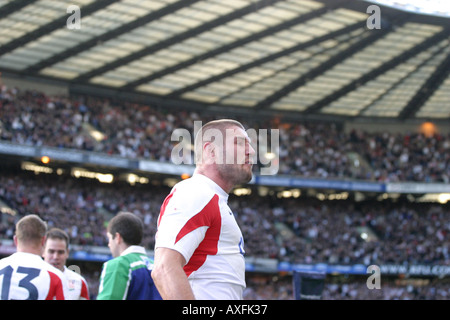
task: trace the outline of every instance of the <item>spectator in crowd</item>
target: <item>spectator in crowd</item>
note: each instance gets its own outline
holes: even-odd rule
[[[91,97],[84,98],[64,97],[50,97],[40,92],[9,89],[3,86],[0,98],[1,139],[21,144],[70,148],[114,154],[130,158],[142,158],[165,162],[170,162],[173,145],[170,138],[174,128],[185,128],[193,134],[194,120],[209,121],[211,117],[181,110],[171,113],[158,111],[155,107],[126,102],[119,102]],[[398,134],[386,132],[370,133],[359,130],[353,130],[348,133],[334,123],[296,123],[287,121],[239,119],[248,128],[275,128],[280,130],[280,166],[278,174],[298,175],[305,177],[330,178],[349,178],[374,181],[393,181],[450,182],[450,135],[436,133],[432,136],[426,136],[421,133],[410,133]],[[95,136],[90,133],[94,130],[102,134]],[[262,166],[260,162],[254,169],[258,170]]]
[[[450,214],[447,206],[408,202],[401,199],[395,203],[388,201],[322,201],[309,197],[282,199],[269,195],[261,197],[254,192],[249,196],[237,198],[230,194],[229,203],[246,238],[246,256],[271,258],[294,263],[311,263],[352,264],[409,263],[450,264],[449,250]],[[186,111],[160,111],[157,107],[114,101],[109,99],[48,96],[37,91],[23,91],[2,86],[0,93],[0,139],[20,144],[78,149],[166,162],[170,161],[172,146],[170,138],[174,128],[185,128],[192,132],[194,120],[209,121],[208,116]],[[415,133],[366,132],[362,130],[353,130],[347,133],[338,125],[327,123],[296,123],[288,121],[242,119],[243,124],[250,128],[280,128],[280,173],[293,176],[383,181],[450,182],[450,135],[437,133],[431,136]],[[118,211],[131,211],[145,222],[142,245],[153,249],[157,213],[167,191],[166,187],[148,186],[132,187],[123,183],[109,186],[94,182],[72,179],[65,176],[28,175],[22,172],[11,173],[3,170],[0,179],[0,199],[16,211],[19,217],[31,213],[39,214],[50,226],[59,226],[69,234],[73,244],[107,246],[104,228],[108,215]],[[0,220],[0,238],[13,239],[15,216],[3,215],[4,219]],[[358,227],[368,227],[377,237],[371,241],[362,240]],[[104,134],[101,138],[96,138],[89,133],[92,128]],[[344,295],[330,287],[333,297]],[[405,291],[402,297],[418,297]],[[287,227],[288,233],[280,232],[280,227]],[[261,164],[254,164],[254,170],[259,170]]]
[[[396,284],[396,280],[384,278],[380,289],[368,289],[366,282],[359,278],[343,280],[338,275],[335,280],[329,276],[326,280],[324,289],[322,295],[322,300],[448,300],[450,297],[450,283],[440,280],[418,280],[403,284]],[[292,278],[287,276],[281,277],[263,278],[257,276],[248,278],[248,288],[244,293],[245,299],[254,300],[294,300]]]
[[[228,204],[234,213],[242,231],[246,235],[245,248],[247,256],[277,259],[294,263],[311,263],[324,262],[334,264],[427,263],[450,264],[449,242],[450,224],[448,206],[426,203],[410,203],[407,199],[394,202],[387,200],[381,202],[376,200],[357,202],[350,200],[321,201],[316,198],[303,196],[299,198],[277,198],[276,194],[260,197],[255,190],[251,195],[238,197],[231,193]],[[143,245],[149,249],[153,248],[158,210],[169,188],[146,185],[130,187],[126,184],[105,185],[91,180],[88,181],[55,175],[36,175],[23,172],[4,172],[0,176],[0,198],[21,216],[29,212],[40,214],[52,226],[58,226],[71,235],[72,244],[106,246],[105,214],[120,211],[131,211],[145,222]],[[12,238],[14,231],[14,219],[5,214],[6,218],[0,225],[0,238]],[[369,241],[361,238],[359,227],[368,228],[377,236]],[[280,225],[290,230],[289,236],[279,230]]]

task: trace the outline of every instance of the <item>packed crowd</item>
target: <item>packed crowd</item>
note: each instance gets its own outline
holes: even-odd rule
[[[167,162],[171,162],[171,153],[176,142],[170,140],[173,131],[178,128],[188,129],[193,134],[195,121],[207,122],[211,117],[184,110],[161,110],[156,107],[134,103],[113,101],[109,99],[89,97],[75,98],[54,96],[50,97],[40,92],[19,90],[2,86],[0,94],[0,139],[20,144],[39,145],[95,151],[132,158],[142,158]],[[376,181],[395,181],[450,182],[450,135],[436,134],[430,137],[417,133],[392,134],[387,132],[371,133],[355,130],[347,134],[338,126],[328,123],[289,123],[275,119],[261,121],[245,118],[240,120],[248,128],[257,129],[280,129],[279,174],[299,175],[305,177],[334,178],[349,178]],[[86,124],[98,131],[103,135],[96,139],[86,131]],[[255,167],[255,171],[262,166],[261,162]],[[356,154],[356,159],[350,154]]]
[[[306,197],[281,199],[269,195],[261,198],[255,190],[250,196],[230,196],[229,203],[245,236],[246,256],[276,259],[292,263],[369,264],[397,263],[450,265],[450,205],[421,204],[404,201],[324,201]],[[49,97],[42,93],[30,91],[23,92],[3,86],[0,93],[0,139],[20,144],[49,146],[94,151],[134,158],[142,158],[169,162],[173,146],[171,135],[176,128],[183,128],[193,131],[194,120],[205,122],[212,119],[193,112],[179,111],[172,113],[148,106],[130,103],[119,103],[97,98],[76,99],[65,97]],[[337,126],[327,123],[282,123],[274,119],[263,123],[248,119],[239,119],[249,128],[280,128],[280,163],[279,174],[300,175],[305,177],[344,178],[384,181],[450,182],[450,136],[436,134],[430,138],[416,133],[400,134],[382,133],[376,134],[359,131],[346,133]],[[70,234],[72,244],[100,246],[107,246],[105,230],[108,219],[119,211],[130,211],[140,216],[145,224],[144,246],[152,251],[159,208],[170,189],[164,186],[146,185],[131,186],[124,182],[117,182],[112,185],[102,184],[97,181],[71,178],[66,175],[33,174],[2,168],[0,175],[0,199],[18,213],[15,217],[3,212],[0,217],[0,238],[12,239],[15,221],[24,214],[36,213],[53,226],[62,228]],[[330,283],[324,289],[323,299],[419,299],[423,298],[450,299],[449,284],[416,287],[385,285],[382,291],[369,291],[365,284],[352,283],[341,285]],[[246,299],[292,299],[292,282],[280,281],[269,284],[251,281],[246,293]],[[359,227],[368,227],[375,235],[373,242],[362,239]],[[87,124],[106,135],[98,141],[85,130]],[[355,166],[351,153],[356,153],[367,165]],[[98,277],[94,272],[91,281],[95,282]],[[290,232],[280,232],[282,226]]]
[[[229,203],[245,236],[245,249],[248,256],[276,259],[293,263],[312,263],[323,262],[331,264],[361,264],[399,263],[450,264],[450,213],[448,205],[438,205],[403,202],[397,203],[386,201],[382,202],[326,201],[305,197],[280,199],[275,196],[260,197],[256,191],[252,195],[239,197],[231,194]],[[157,218],[161,204],[171,189],[163,186],[144,185],[132,187],[125,182],[118,182],[108,186],[92,180],[77,179],[64,176],[14,172],[4,170],[0,176],[0,199],[17,212],[19,216],[29,213],[38,214],[52,226],[63,228],[70,234],[73,244],[101,246],[106,246],[105,225],[110,216],[120,211],[131,211],[141,217],[146,227],[144,244],[148,249],[153,250]],[[7,216],[0,225],[0,238],[12,238],[15,217]],[[368,227],[377,237],[372,241],[363,240],[358,227]],[[280,225],[291,232],[280,232]]]
[[[381,281],[380,289],[369,289],[363,279],[346,279],[345,281],[329,278],[325,280],[321,298],[323,300],[450,300],[450,282],[441,279],[412,281],[408,283],[397,283],[392,279],[385,279]],[[256,277],[250,277],[247,281],[247,288],[244,294],[244,299],[255,300],[293,300],[294,298],[292,277],[285,277],[275,279]]]
[[[366,265],[385,263],[450,263],[450,216],[449,208],[440,205],[382,202],[373,201],[362,203],[357,203],[350,201],[340,201],[323,202],[314,198],[284,199],[263,199],[251,196],[246,199],[239,199],[232,203],[238,215],[244,234],[253,235],[246,240],[246,247],[255,256],[273,258],[294,263],[306,263],[325,262],[331,264],[347,264],[362,263]],[[371,241],[364,240],[358,227],[368,227],[379,240]],[[281,237],[276,226],[281,224],[288,227],[294,235]]]
[[[368,289],[366,282],[367,277],[361,276],[345,277],[341,275],[336,276],[328,276],[324,281],[324,287],[321,296],[322,300],[450,300],[450,283],[448,278],[409,279],[412,281],[400,281],[394,277],[388,278],[383,276],[380,282],[380,289]],[[266,275],[247,273],[246,278],[246,283],[247,287],[244,291],[243,300],[294,300],[294,284],[290,275],[281,276],[277,275]],[[83,275],[88,282],[91,299],[95,299],[98,292],[101,264],[90,263],[86,262],[77,262]]]
[[[147,192],[130,190],[129,186],[105,186],[90,180],[64,178],[59,176],[52,177],[45,175],[38,176],[17,174],[2,174],[0,181],[0,198],[20,215],[32,213],[37,214],[48,223],[49,227],[56,227],[63,228],[70,235],[72,244],[96,246],[107,246],[106,229],[107,221],[116,213],[120,211],[130,211],[140,216],[146,227],[146,233],[143,241],[150,250],[154,244],[154,236],[156,227],[154,219],[165,196],[163,192],[157,189]],[[0,237],[12,238],[14,230],[14,221],[18,218],[2,214],[6,217],[0,226]]]

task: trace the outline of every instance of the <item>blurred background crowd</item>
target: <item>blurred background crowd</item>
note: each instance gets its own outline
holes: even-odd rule
[[[270,258],[297,263],[363,264],[402,263],[450,264],[450,212],[447,206],[423,203],[363,201],[359,203],[348,200],[324,201],[309,197],[286,198],[281,201],[275,196],[260,197],[257,193],[247,196],[230,196],[229,203],[246,238],[245,246],[247,255],[254,257]],[[32,213],[38,214],[52,226],[62,227],[70,234],[73,244],[101,246],[107,246],[105,227],[109,216],[120,211],[130,211],[141,217],[146,227],[144,245],[149,249],[153,249],[159,209],[165,197],[171,190],[167,187],[131,187],[126,184],[105,185],[92,180],[86,181],[64,177],[2,172],[0,179],[0,198],[21,215]],[[14,230],[14,218],[10,217],[0,225],[0,237],[12,238]],[[362,238],[359,227],[365,227],[375,234],[370,241]],[[290,232],[281,236],[280,225]]]
[[[166,162],[170,162],[174,143],[171,139],[172,132],[178,128],[188,129],[192,134],[194,129],[194,121],[208,121],[213,119],[209,116],[200,116],[198,113],[178,110],[172,112],[160,111],[155,107],[135,103],[115,102],[110,100],[90,97],[71,98],[46,95],[35,91],[23,91],[3,86],[0,95],[1,140],[22,144],[39,145],[95,151],[132,158],[142,158]],[[368,132],[361,130],[346,131],[334,124],[326,123],[287,123],[274,119],[262,121],[247,118],[239,119],[247,128],[258,129],[280,129],[279,174],[300,175],[304,177],[335,178],[348,178],[375,181],[389,181],[450,182],[450,135],[435,133],[429,136],[422,133],[412,132],[408,133]],[[95,129],[100,135],[95,137],[90,133]]]
[[[229,203],[245,236],[246,256],[275,259],[292,263],[365,264],[433,264],[450,265],[450,205],[410,202],[403,198],[395,201],[320,200],[316,197],[278,198],[276,194],[259,195],[255,188],[250,196],[230,195]],[[186,128],[192,132],[195,120],[206,122],[212,119],[194,112],[179,111],[168,113],[149,106],[130,103],[116,103],[107,99],[52,97],[33,91],[21,91],[3,86],[0,95],[0,140],[21,144],[88,150],[131,158],[140,158],[168,162],[174,145],[170,138],[175,128]],[[248,119],[239,119],[249,128],[271,128],[280,130],[280,174],[322,178],[347,178],[375,181],[450,182],[450,136],[437,133],[429,136],[419,133],[392,134],[387,132],[371,133],[358,130],[345,131],[336,125],[325,123],[282,123],[276,120],[264,122]],[[71,238],[71,244],[86,246],[107,246],[105,227],[110,217],[120,211],[130,211],[141,217],[145,225],[144,247],[153,250],[157,216],[161,205],[170,188],[162,185],[131,186],[126,183],[102,184],[94,180],[75,179],[62,175],[35,174],[3,168],[0,173],[0,200],[17,212],[17,216],[3,214],[0,223],[0,239],[12,239],[16,218],[31,213],[39,214],[50,225],[66,230]],[[381,291],[367,290],[366,283],[355,282],[341,284],[326,283],[323,299],[450,299],[450,286],[448,282],[429,283],[421,286],[400,286],[387,282]],[[292,299],[292,280],[280,278],[276,281],[256,280],[249,277],[246,299]],[[98,271],[92,271],[87,277],[94,297],[98,279]],[[363,238],[361,228],[371,232],[369,239]],[[99,132],[99,136],[92,135],[93,128]]]

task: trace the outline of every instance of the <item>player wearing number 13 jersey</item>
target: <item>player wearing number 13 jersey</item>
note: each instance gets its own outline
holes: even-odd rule
[[[17,252],[6,258],[0,260],[0,300],[64,300],[67,289],[66,281],[63,273],[43,260],[41,256],[45,239],[45,235],[47,226],[37,215],[27,215],[18,221],[16,225],[16,233],[14,237],[14,242],[17,248]]]
[[[1,300],[65,300],[62,277],[64,277],[60,271],[47,263],[39,256],[34,254],[22,252],[17,252],[8,257],[0,260],[0,278]]]

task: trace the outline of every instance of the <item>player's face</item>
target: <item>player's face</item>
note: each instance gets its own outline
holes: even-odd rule
[[[120,252],[117,241],[117,237],[115,238],[113,238],[112,234],[108,232],[107,231],[107,236],[109,241],[108,242],[108,246],[111,252],[113,257],[116,257],[120,255]]]
[[[57,268],[63,271],[67,260],[69,255],[69,252],[65,241],[61,239],[52,239],[48,238],[46,242],[43,256],[45,261]]]
[[[223,155],[224,159],[223,163],[217,165],[218,171],[222,177],[236,185],[242,183],[248,183],[252,178],[253,157],[256,152],[250,143],[250,140],[246,132],[242,129],[237,127],[233,127],[232,130],[228,130],[224,144],[224,150]]]

